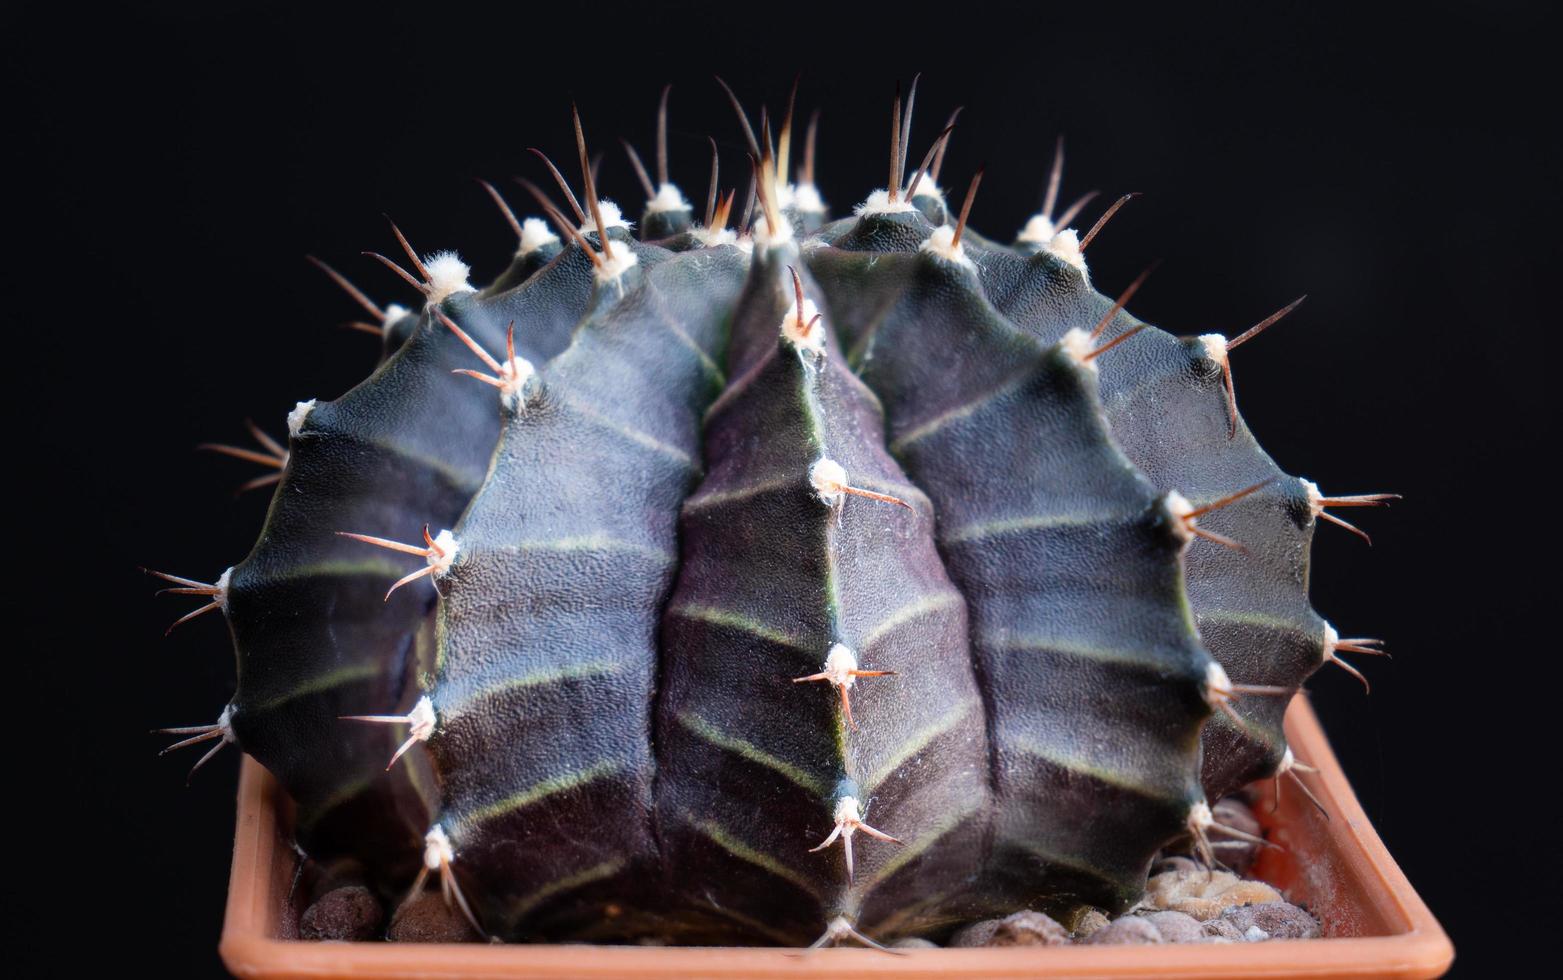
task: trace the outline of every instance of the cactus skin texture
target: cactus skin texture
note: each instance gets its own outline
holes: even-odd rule
[[[929,250],[894,254],[821,250],[813,257],[833,321],[848,339],[849,361],[885,400],[891,448],[932,499],[940,518],[940,547],[952,576],[971,604],[973,648],[990,714],[998,811],[991,887],[1034,907],[1063,896],[1113,908],[1135,900],[1153,851],[1177,832],[1197,799],[1198,731],[1209,711],[1204,695],[1209,660],[1197,642],[1183,597],[1181,554],[1186,540],[1152,486],[1114,447],[1095,394],[1095,367],[1060,344],[1045,345],[1004,321],[980,294],[972,271]],[[902,230],[923,220],[912,211],[894,225]],[[860,285],[871,262],[873,289]]]
[[[610,935],[640,928],[637,914],[655,910],[655,872],[656,850],[652,824],[651,708],[658,663],[657,622],[677,567],[676,519],[698,474],[700,416],[724,381],[717,364],[746,264],[737,247],[723,246],[698,261],[652,263],[672,255],[655,246],[635,245],[636,265],[598,290],[598,301],[567,351],[532,379],[511,405],[490,476],[454,532],[461,548],[443,584],[436,677],[431,696],[439,726],[429,744],[441,782],[440,820],[480,898],[481,920],[510,935]],[[608,905],[631,913],[615,919]]]
[[[226,615],[238,655],[238,689],[217,724],[168,731],[237,745],[272,771],[299,804],[298,842],[313,858],[355,861],[385,893],[424,888],[431,874],[477,929],[500,939],[806,944],[944,936],[966,922],[1032,907],[1069,920],[1089,907],[1120,913],[1139,899],[1156,850],[1190,835],[1208,856],[1209,799],[1259,777],[1297,776],[1279,725],[1288,696],[1339,649],[1377,653],[1376,641],[1341,640],[1307,602],[1308,546],[1323,508],[1385,497],[1329,498],[1275,466],[1236,413],[1227,351],[1252,336],[1175,338],[1122,312],[1139,281],[1115,302],[1091,287],[1080,235],[1053,219],[1061,153],[1043,210],[1008,247],[964,227],[979,173],[958,213],[936,186],[949,129],[908,183],[909,108],[896,108],[889,191],[875,191],[853,217],[828,222],[813,182],[813,136],[790,185],[791,106],[777,140],[751,129],[753,219],[713,182],[702,217],[666,176],[664,91],[655,180],[630,150],[648,202],[638,239],[594,186],[578,116],[584,208],[560,177],[575,223],[532,188],[550,221],[519,220],[488,186],[520,240],[516,258],[490,286],[476,291],[453,254],[420,259],[397,231],[416,275],[377,255],[425,294],[420,311],[375,308],[384,351],[371,377],[334,401],[300,403],[267,522],[252,553],[211,586],[179,580]]]
[[[1242,552],[1207,540],[1193,543],[1186,560],[1189,599],[1205,646],[1234,682],[1277,688],[1286,693],[1241,698],[1233,714],[1217,713],[1205,730],[1204,785],[1211,800],[1276,771],[1287,749],[1281,725],[1289,695],[1327,658],[1327,625],[1308,603],[1308,556],[1315,522],[1306,481],[1284,474],[1262,449],[1242,419],[1229,413],[1218,355],[1226,358],[1224,337],[1179,338],[1148,326],[1101,364],[1100,395],[1116,441],[1133,463],[1159,487],[1175,488],[1197,508],[1241,488],[1264,484],[1258,490],[1202,518],[1202,526],[1244,545]],[[1045,251],[1026,257],[996,250],[982,257],[983,289],[1009,321],[1051,343],[1071,327],[1091,328],[1113,313],[1101,336],[1108,339],[1143,325],[1091,288],[1084,271]]]
[[[807,328],[812,307],[796,303],[786,264],[799,262],[795,244],[755,257],[752,284],[736,317],[730,386],[706,418],[706,460],[711,472],[683,508],[681,579],[663,623],[664,677],[657,728],[663,771],[657,800],[669,882],[679,895],[744,927],[734,938],[762,927],[761,939],[788,944],[808,943],[825,922],[844,915],[880,938],[917,933],[960,918],[953,908],[919,910],[922,899],[966,891],[980,862],[989,815],[984,715],[967,647],[965,606],[933,549],[933,510],[884,449],[879,401],[846,367],[821,321]],[[826,855],[799,860],[799,841],[817,845],[835,832],[839,813],[902,841],[900,846],[844,825]],[[895,675],[857,678],[845,688],[820,675],[843,663]],[[836,465],[855,487],[893,499],[883,500],[833,489],[826,480]]]
[[[433,638],[427,625],[435,596],[404,588],[385,598],[386,587],[402,575],[399,562],[332,533],[341,530],[396,537],[418,522],[452,523],[482,480],[499,429],[491,398],[483,392],[452,391],[448,373],[471,362],[471,355],[427,310],[415,330],[370,378],[336,401],[317,403],[301,414],[290,440],[289,462],[255,549],[232,570],[226,606],[239,661],[239,683],[232,703],[231,725],[238,743],[281,778],[300,806],[300,835],[305,847],[374,858],[394,844],[404,850],[421,839],[430,784],[418,760],[388,776],[383,771],[392,734],[384,729],[343,725],[339,717],[403,707],[417,670],[427,665]],[[548,275],[489,300],[467,290],[445,298],[438,308],[479,337],[500,344],[510,317],[526,318],[527,355],[541,360],[561,349],[582,304],[580,281],[562,264]],[[380,814],[393,812],[400,818],[389,824]]]

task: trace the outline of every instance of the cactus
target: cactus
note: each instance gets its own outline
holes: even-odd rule
[[[1384,503],[1390,495],[1331,497],[1274,465],[1237,415],[1230,353],[1297,305],[1236,336],[1173,337],[1124,312],[1143,275],[1113,300],[1093,289],[1083,254],[1124,197],[1082,237],[1070,226],[1092,194],[1054,217],[1062,174],[1061,141],[1042,208],[1006,246],[966,227],[979,170],[956,216],[938,185],[954,116],[907,179],[915,85],[892,105],[889,180],[849,217],[829,222],[814,179],[815,126],[793,168],[793,96],[774,139],[765,114],[757,133],[729,88],[751,154],[746,205],[720,190],[716,143],[703,215],[668,178],[666,88],[661,95],[654,173],[624,144],[647,201],[638,235],[598,190],[579,116],[574,122],[583,196],[543,157],[575,220],[525,180],[547,219],[518,221],[496,188],[483,183],[520,242],[510,267],[482,290],[453,253],[423,257],[391,226],[413,270],[373,255],[424,296],[420,310],[378,306],[331,267],[317,263],[374,318],[384,357],[369,378],[335,401],[302,401],[289,417],[286,447],[252,426],[263,450],[207,446],[274,469],[246,486],[277,485],[255,549],[211,583],[153,572],[204,603],[174,624],[220,609],[237,647],[238,686],[214,724],[167,729],[182,745],[235,743],[276,775],[299,806],[298,845],[314,858],[353,861],[382,892],[422,891],[432,877],[477,930],[502,939],[878,945],[1032,907],[1064,918],[1134,905],[1156,851],[1186,838],[1210,861],[1209,835],[1226,833],[1205,801],[1256,779],[1297,775],[1279,723],[1286,702],[1313,670],[1344,652],[1381,653],[1379,641],[1343,639],[1307,603],[1308,546],[1326,507]]]

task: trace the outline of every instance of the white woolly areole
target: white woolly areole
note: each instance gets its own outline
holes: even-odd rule
[[[1180,493],[1176,491],[1169,491],[1162,500],[1164,506],[1173,519],[1174,533],[1178,538],[1186,543],[1191,540],[1193,536],[1189,526],[1189,517],[1195,509],[1189,501]]]
[[[501,383],[500,390],[503,406],[513,411],[518,411],[523,405],[523,395],[526,382],[536,373],[533,364],[524,357],[518,356],[501,366]]]
[[[692,230],[691,235],[705,247],[714,247],[720,245],[737,243],[738,239],[737,233],[729,228],[713,229],[702,226]]]
[[[453,862],[454,854],[452,845],[441,825],[435,824],[425,835],[424,865],[430,871],[441,871],[443,867]]]
[[[1330,623],[1325,622],[1324,626],[1323,649],[1323,660],[1328,661],[1333,658],[1340,639],[1338,631]]]
[[[1202,799],[1194,804],[1191,808],[1188,820],[1188,826],[1196,832],[1201,833],[1211,827],[1215,822],[1212,810],[1207,801]]]
[[[1214,333],[1201,335],[1197,338],[1203,347],[1207,358],[1219,365],[1227,364],[1227,339],[1224,335]]]
[[[552,230],[545,220],[534,217],[529,217],[522,222],[522,231],[517,253],[523,256],[535,251],[551,243],[559,241],[558,237]]]
[[[942,202],[944,201],[944,193],[928,175],[924,175],[918,182],[912,195],[912,199],[927,197]]]
[[[840,503],[844,496],[844,489],[847,485],[847,476],[843,466],[828,457],[821,457],[812,464],[809,473],[810,482],[823,502],[832,507]]]
[[[287,426],[290,436],[294,438],[298,437],[308,415],[316,405],[316,398],[297,403],[287,416]]]
[[[222,734],[222,742],[227,743],[236,743],[236,739],[231,725],[231,721],[234,711],[233,705],[230,703],[223,708],[216,723],[216,727]]]
[[[1051,243],[1058,231],[1053,223],[1046,215],[1039,213],[1030,217],[1024,227],[1017,236],[1017,241],[1045,246]]]
[[[859,802],[854,796],[843,796],[838,801],[834,809],[833,818],[836,825],[848,826],[860,823],[863,817],[862,810]]]
[[[214,584],[216,591],[213,596],[214,600],[222,604],[225,610],[227,601],[233,568],[229,567],[223,571]]]
[[[407,308],[395,303],[391,303],[384,308],[384,314],[383,323],[387,325],[396,322],[413,312]]]
[[[798,348],[819,355],[825,354],[825,331],[822,323],[815,323],[805,334],[803,330],[818,313],[817,305],[811,299],[804,297],[802,311],[798,309],[796,300],[789,306],[780,326],[780,333]]]
[[[775,185],[776,206],[780,210],[795,206],[796,190],[794,185],[785,183]]]
[[[686,211],[691,210],[690,205],[679,190],[670,183],[663,183],[658,189],[656,195],[647,201],[646,212],[650,214],[681,210]],[[604,216],[605,222],[607,217],[605,212]]]
[[[1078,235],[1074,229],[1064,229],[1054,234],[1045,246],[1045,251],[1061,260],[1083,273],[1087,272],[1085,261],[1079,243]]]
[[[439,577],[447,573],[458,551],[460,546],[452,531],[447,529],[439,532],[435,537],[433,543],[433,552],[426,557],[427,564],[433,568],[435,577]]]
[[[468,281],[470,268],[454,251],[444,251],[425,258],[424,263],[428,273],[428,287],[427,301],[431,304],[438,304],[454,293],[475,291]]]
[[[1277,767],[1275,775],[1278,777],[1284,775],[1296,766],[1296,759],[1289,745],[1283,753],[1283,755]]]
[[[794,237],[791,223],[785,220],[780,221],[780,227],[772,230],[767,219],[763,214],[754,221],[754,241],[760,249],[770,250],[793,241]]]
[[[858,669],[858,662],[853,651],[842,643],[836,643],[830,648],[822,670],[830,684],[838,687],[850,688],[856,679],[851,672]]]
[[[854,209],[854,214],[860,216],[884,213],[894,213],[909,212],[915,210],[914,205],[903,197],[892,203],[889,199],[888,191],[884,189],[877,189],[870,193],[865,201]]]
[[[407,716],[406,720],[410,727],[409,738],[421,742],[427,741],[433,733],[436,723],[436,716],[430,697],[426,695],[419,699]]]
[[[1067,354],[1079,364],[1090,371],[1095,372],[1097,368],[1094,360],[1087,359],[1093,350],[1093,342],[1088,332],[1080,328],[1071,328],[1060,340],[1061,345]]]
[[[618,205],[610,200],[600,199],[598,203],[598,208],[601,214],[604,228],[610,230],[614,228],[630,229],[630,223],[624,218]],[[598,231],[597,225],[591,211],[587,209],[587,219],[581,226],[579,230],[583,237]]]
[[[1206,670],[1206,701],[1213,705],[1229,699],[1232,693],[1231,683],[1228,675],[1220,663],[1212,660]]]
[[[1316,518],[1324,509],[1322,493],[1315,483],[1305,478],[1298,478],[1305,491],[1309,504],[1310,510]]]
[[[921,245],[920,250],[950,263],[975,272],[975,265],[965,253],[964,244],[954,241],[955,228],[948,225],[941,225],[932,232],[927,240]]]
[[[816,186],[811,183],[803,183],[792,188],[792,206],[796,212],[810,214],[826,214],[827,208]]]
[[[835,944],[844,939],[859,935],[851,920],[846,915],[838,915],[828,923],[821,943]]]
[[[594,276],[599,284],[617,283],[627,270],[638,264],[638,258],[626,242],[614,243],[612,257],[602,256],[602,264],[594,268]]]

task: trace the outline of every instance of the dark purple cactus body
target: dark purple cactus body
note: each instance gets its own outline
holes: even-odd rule
[[[1101,364],[1101,397],[1115,439],[1135,465],[1158,486],[1177,489],[1195,508],[1262,483],[1253,493],[1200,519],[1202,526],[1244,546],[1241,551],[1210,540],[1192,541],[1186,561],[1188,595],[1203,643],[1235,683],[1275,688],[1284,693],[1244,697],[1237,702],[1236,717],[1219,712],[1205,728],[1204,784],[1211,799],[1275,771],[1287,750],[1281,724],[1289,696],[1327,658],[1327,625],[1309,605],[1307,571],[1314,516],[1306,482],[1284,474],[1259,446],[1243,421],[1231,412],[1223,382],[1226,340],[1219,335],[1179,338],[1148,326]],[[1026,258],[994,251],[982,258],[984,288],[1010,321],[1050,343],[1072,328],[1091,329],[1112,314],[1101,331],[1104,341],[1143,325],[1090,287],[1083,272],[1054,255],[1042,251]]]
[[[1096,394],[1095,369],[1061,345],[1046,346],[1005,322],[980,294],[973,271],[926,251],[882,256],[820,250],[812,263],[857,369],[884,400],[892,449],[935,504],[944,561],[971,605],[973,649],[989,711],[998,807],[992,886],[1033,906],[1057,895],[1117,909],[1136,899],[1152,854],[1181,828],[1197,799],[1198,731],[1206,716],[1207,657],[1198,645],[1183,596],[1181,554],[1186,539],[1154,489],[1113,446]],[[849,286],[873,260],[877,290]]]
[[[952,897],[970,890],[985,846],[990,815],[984,714],[967,649],[965,603],[948,578],[933,546],[933,509],[884,450],[879,402],[847,369],[807,297],[800,309],[785,263],[798,263],[796,249],[782,247],[757,258],[735,322],[729,386],[706,418],[707,477],[682,509],[682,574],[663,625],[664,683],[657,728],[661,774],[657,801],[667,876],[675,894],[723,923],[736,940],[807,943],[839,915],[883,938],[927,931],[962,919]]]
[[[477,929],[500,939],[810,944],[942,936],[980,918],[1039,908],[1069,921],[1090,908],[1122,913],[1140,898],[1157,849],[1216,829],[1206,798],[1298,767],[1280,731],[1288,696],[1338,649],[1378,653],[1377,641],[1340,639],[1307,602],[1312,527],[1328,506],[1382,502],[1382,495],[1333,499],[1277,468],[1237,416],[1228,351],[1254,334],[1176,339],[1121,311],[1090,285],[1080,235],[1052,219],[1058,178],[1014,247],[976,236],[936,186],[948,129],[910,185],[904,180],[910,110],[897,114],[890,189],[872,193],[853,217],[828,222],[813,182],[813,127],[795,186],[784,183],[792,120],[749,134],[758,214],[751,222],[712,181],[703,218],[666,177],[665,131],[659,135],[656,180],[632,157],[648,201],[638,238],[595,188],[577,119],[585,206],[568,193],[573,222],[536,192],[550,223],[517,220],[490,186],[520,240],[507,270],[478,291],[455,256],[409,257],[426,302],[418,313],[374,307],[387,354],[369,378],[336,401],[300,403],[267,523],[252,553],[213,584],[177,580],[227,614],[238,655],[238,689],[217,724],[170,731],[243,749],[271,770],[299,804],[298,842],[314,858],[355,862],[384,893],[434,878]]]

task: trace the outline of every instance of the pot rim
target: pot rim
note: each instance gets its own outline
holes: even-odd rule
[[[304,941],[281,938],[298,855],[284,835],[286,799],[274,779],[252,758],[242,760],[235,846],[220,954],[228,969],[240,977],[295,978],[340,977],[438,978],[639,977],[687,980],[692,977],[720,978],[933,976],[1021,977],[1025,976],[1167,978],[1226,977],[1438,977],[1448,970],[1455,954],[1449,938],[1389,854],[1361,808],[1304,694],[1288,705],[1285,733],[1297,756],[1320,770],[1304,777],[1331,817],[1325,820],[1297,790],[1283,796],[1277,813],[1258,813],[1286,852],[1264,852],[1259,875],[1281,886],[1297,886],[1330,927],[1358,934],[1307,940],[1272,940],[1258,943],[1032,947],[909,950],[897,957],[869,949],[836,948],[805,953],[782,948],[356,943]]]

